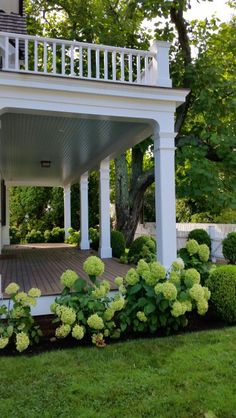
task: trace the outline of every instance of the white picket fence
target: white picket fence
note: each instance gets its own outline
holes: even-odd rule
[[[209,234],[211,238],[211,257],[213,261],[217,259],[224,259],[222,252],[222,241],[226,236],[229,232],[236,231],[236,224],[218,224],[196,223],[176,223],[177,241],[177,249],[183,248],[187,240],[188,235],[191,230],[198,229],[202,229],[206,230]],[[156,236],[156,230],[155,223],[147,223],[143,224],[139,224],[135,234],[135,238],[144,235],[152,236],[154,239]]]

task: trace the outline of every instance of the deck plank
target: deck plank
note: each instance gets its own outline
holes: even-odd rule
[[[9,283],[14,281],[19,284],[22,290],[27,291],[32,287],[37,287],[41,289],[42,295],[52,295],[60,293],[62,288],[59,279],[61,275],[67,268],[75,271],[89,282],[89,278],[83,270],[83,264],[89,255],[98,255],[95,251],[91,250],[83,251],[65,244],[28,244],[26,245],[18,245],[6,246],[0,259],[0,273],[2,276],[2,289],[4,290]],[[105,273],[98,279],[102,280],[105,279],[109,281],[111,285],[111,289],[117,289],[114,281],[115,277],[120,276],[124,277],[130,267],[126,265],[119,263],[119,260],[113,258],[103,260],[105,264]]]

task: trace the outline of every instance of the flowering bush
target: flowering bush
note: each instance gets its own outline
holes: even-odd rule
[[[36,299],[41,296],[41,291],[36,288],[32,288],[26,293],[21,291],[17,283],[11,283],[6,287],[5,292],[10,298],[12,302],[8,304],[8,308],[6,305],[2,305],[0,309],[0,349],[4,348],[11,342],[15,343],[17,351],[21,352],[27,349],[30,344],[37,343],[39,342],[39,338],[42,334],[42,333],[39,327],[35,325],[34,320],[31,314],[31,306],[36,306]]]
[[[190,269],[193,268],[197,270],[201,277],[202,284],[204,284],[209,275],[210,265],[208,262],[210,254],[209,247],[205,244],[201,244],[199,245],[197,241],[193,239],[191,239],[186,242],[186,247],[181,249],[179,252],[180,257],[182,258],[184,262],[186,267]]]
[[[106,337],[116,338],[120,336],[120,330],[117,324],[117,317],[118,313],[124,306],[124,299],[120,294],[113,299],[108,296],[110,289],[110,283],[104,280],[98,283],[97,276],[101,275],[104,271],[104,263],[97,256],[91,256],[85,261],[83,266],[84,270],[90,277],[91,283],[88,283],[74,272],[69,270],[63,273],[60,280],[64,287],[62,293],[51,306],[51,311],[55,314],[56,318],[53,322],[59,323],[55,333],[57,338],[64,338],[70,335],[77,340],[81,340],[86,336],[90,337],[93,343],[100,347],[104,346]],[[120,285],[124,282],[120,277]]]
[[[180,258],[173,262],[170,270],[166,271],[164,267],[157,262],[147,263],[143,260],[139,261],[136,269],[130,269],[123,281],[120,277],[115,280],[119,287],[120,297],[125,294],[124,306],[118,316],[120,324],[121,331],[130,330],[136,332],[147,332],[156,333],[158,329],[163,329],[167,334],[171,331],[187,325],[188,321],[187,314],[196,309],[199,315],[204,315],[207,311],[210,292],[207,288],[200,285],[200,275],[198,271],[193,268],[184,269],[184,261]],[[196,251],[195,242],[191,249]]]

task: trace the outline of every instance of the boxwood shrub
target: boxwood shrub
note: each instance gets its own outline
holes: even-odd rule
[[[202,244],[206,244],[211,250],[211,240],[209,234],[203,229],[195,229],[191,231],[190,232],[188,235],[188,241],[189,239],[193,239],[196,240],[200,245]]]
[[[140,259],[142,259],[148,262],[154,261],[156,258],[156,243],[154,239],[152,237],[148,236],[140,236],[134,240],[130,247],[128,255],[128,260],[129,262],[137,264]]]
[[[112,256],[115,257],[120,258],[125,252],[125,239],[123,233],[119,231],[114,230],[112,231],[111,232],[111,240]]]
[[[211,303],[214,310],[218,317],[228,323],[236,323],[236,266],[227,266],[223,266],[216,268],[210,273],[209,277],[206,282],[206,286],[208,287],[211,292]]]
[[[226,259],[232,264],[236,264],[236,232],[232,232],[227,235],[227,236],[222,242],[222,251],[225,258]]]

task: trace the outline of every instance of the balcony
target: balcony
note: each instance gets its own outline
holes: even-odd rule
[[[66,77],[109,82],[118,83],[136,84],[171,87],[171,81],[169,78],[169,57],[168,59],[169,45],[167,42],[155,42],[148,51],[84,43],[74,41],[62,40],[10,33],[0,32],[0,51],[1,69],[4,71],[10,71],[28,74],[47,75],[61,77]]]

